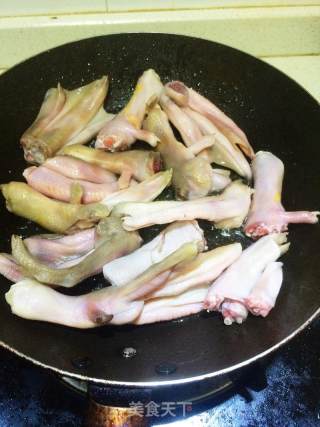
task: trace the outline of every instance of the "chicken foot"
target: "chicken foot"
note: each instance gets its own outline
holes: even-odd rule
[[[12,254],[16,262],[27,272],[29,277],[32,277],[45,284],[62,286],[68,288],[74,286],[86,278],[100,271],[107,262],[131,252],[141,245],[141,239],[138,233],[133,233],[127,232],[123,229],[119,220],[115,218],[107,218],[99,223],[96,229],[97,237],[94,250],[85,257],[82,261],[71,267],[58,269],[50,267],[41,262],[30,253],[20,237],[16,236],[12,236]]]
[[[204,97],[192,89],[187,87],[182,82],[176,81],[165,84],[165,93],[177,103],[180,107],[188,107],[195,111],[196,111],[208,118],[216,126],[220,129],[220,130],[233,144],[238,146],[249,158],[253,158],[254,152],[245,134],[235,123],[235,122],[222,112],[219,108]]]
[[[116,174],[120,175],[129,171],[133,177],[138,181],[142,181],[152,176],[161,169],[161,163],[160,154],[152,151],[135,150],[131,150],[127,152],[111,153],[106,152],[81,145],[72,145],[70,146],[64,147],[60,154],[71,156],[82,160],[94,165],[96,165]]]
[[[176,140],[165,113],[164,113],[157,104],[149,113],[144,123],[144,127],[157,135],[160,141],[157,146],[157,149],[160,153],[163,159],[166,168],[173,168],[173,183],[178,197],[186,199],[194,199],[205,196],[211,192],[221,188],[221,183],[218,188],[215,185],[215,179],[222,177],[216,177],[208,161],[195,156],[193,152]],[[224,184],[229,184],[230,180],[227,176]]]
[[[113,210],[113,215],[120,216],[123,222],[123,227],[128,230],[134,230],[150,226],[156,224],[164,224],[176,221],[181,221],[197,219],[204,219],[214,222],[217,228],[235,228],[241,226],[249,210],[251,191],[249,187],[239,181],[235,181],[225,189],[223,193],[217,196],[210,196],[190,201],[161,201],[150,203],[123,203],[116,206]]]
[[[12,286],[6,295],[6,299],[13,313],[23,318],[50,322],[78,328],[91,328],[108,324],[118,324],[132,323],[140,314],[144,305],[143,297],[153,291],[165,281],[173,267],[182,262],[193,258],[197,253],[197,245],[188,243],[160,262],[154,265],[133,281],[122,287],[109,287],[80,296],[70,296],[64,295],[55,290],[36,281],[29,279],[23,280]]]
[[[97,203],[83,205],[59,202],[48,198],[30,187],[29,185],[21,182],[9,182],[11,183],[1,185],[1,190],[6,200],[7,209],[17,215],[33,221],[45,228],[56,233],[66,233],[76,229],[89,228],[100,219],[109,216],[109,209],[104,205]]]
[[[214,281],[210,287],[203,306],[210,311],[222,311],[226,324],[230,324],[234,321],[241,323],[247,316],[247,309],[245,305],[245,301],[259,280],[264,269],[271,263],[275,261],[284,253],[288,250],[289,246],[285,234],[273,234],[275,235],[266,236],[253,244],[243,251],[240,257],[219,277]]]
[[[25,131],[20,140],[24,150],[26,160],[33,163],[40,164],[44,162],[47,158],[52,156],[72,139],[80,133],[94,117],[100,109],[106,96],[108,88],[108,78],[106,76],[89,84],[71,91],[66,91],[59,84],[57,89],[51,89],[47,92],[39,113],[34,123]]]
[[[252,163],[252,167],[254,179],[254,190],[252,205],[245,226],[245,231],[247,235],[254,237],[259,237],[270,233],[274,233],[286,231],[289,223],[308,223],[313,224],[318,222],[318,216],[320,212],[299,211],[293,212],[286,212],[281,203],[281,197],[284,168],[282,161],[270,152],[259,151],[256,155]]]
[[[142,122],[146,113],[152,104],[158,101],[161,92],[163,87],[159,77],[154,70],[150,69],[142,74],[138,81],[132,96],[125,108],[102,128],[96,139],[95,148],[105,149],[109,151],[117,151],[126,150],[138,139],[147,142],[153,147],[157,146],[158,139],[153,133],[146,130],[141,130]]]
[[[206,246],[203,232],[196,221],[184,221],[171,224],[167,227],[152,240],[130,254],[107,263],[103,268],[103,272],[106,279],[114,286],[122,286],[133,280],[153,265],[161,261],[172,253],[184,244],[190,242],[197,243],[200,252],[204,250]]]

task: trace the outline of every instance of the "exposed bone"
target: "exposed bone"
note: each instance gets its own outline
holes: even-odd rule
[[[259,280],[254,287],[249,295],[245,300],[245,304],[252,314],[256,315],[260,315],[264,317],[268,315],[270,311],[275,305],[277,297],[280,291],[283,279],[283,273],[282,268],[283,264],[280,262],[271,262],[266,268],[262,274]]]
[[[271,263],[277,260],[281,255],[287,251],[289,246],[286,242],[286,234],[273,235],[266,236],[253,244],[243,251],[240,257],[219,277],[214,281],[209,289],[208,294],[204,302],[204,308],[211,310],[220,310],[221,306],[224,302],[236,302],[244,305],[247,298],[259,280],[264,269]],[[223,306],[222,311],[229,319],[233,317],[230,313],[230,307]]]

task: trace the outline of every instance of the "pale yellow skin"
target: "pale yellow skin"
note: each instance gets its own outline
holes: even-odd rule
[[[109,209],[105,206],[98,203],[83,205],[60,202],[49,198],[45,196],[33,189],[28,185],[22,182],[9,182],[11,183],[1,185],[1,189],[6,201],[7,208],[10,212],[33,221],[40,225],[46,229],[56,233],[66,233],[72,229],[81,228],[89,228],[97,221],[109,215]]]
[[[81,145],[76,144],[74,145],[64,147],[60,154],[71,156],[101,167],[109,171],[119,175],[127,171],[131,172],[133,178],[139,181],[143,181],[151,176],[160,169],[160,154],[152,151],[136,150],[131,150],[127,152],[116,152],[114,153],[106,152]]]
[[[169,124],[166,114],[156,105],[150,112],[144,123],[144,127],[159,137],[160,141],[157,146],[157,150],[160,152],[165,164],[165,168],[173,168],[173,177],[172,181],[175,188],[177,196],[184,199],[194,199],[205,196],[211,191],[212,185],[212,170],[209,162],[204,159],[197,157],[182,144],[176,140]]]
[[[108,323],[116,325],[130,323],[137,319],[143,309],[145,297],[161,286],[167,279],[172,269],[180,263],[194,258],[198,252],[197,244],[187,243],[162,261],[152,266],[133,281],[122,287],[108,287],[79,296],[66,296],[49,287],[31,279],[25,279],[12,286],[6,296],[6,301],[11,307],[13,313],[23,318],[50,322],[78,328],[91,328],[103,325]]]
[[[99,111],[102,106],[108,90],[108,78],[105,76],[89,84],[71,91],[67,91],[59,85],[57,89],[50,89],[47,93],[35,122],[24,133],[21,138],[21,143],[24,149],[25,157],[28,162],[42,164],[47,158],[52,156],[65,145],[74,138],[89,124]]]
[[[109,262],[118,257],[128,254],[140,246],[141,239],[138,233],[134,232],[127,232],[122,228],[120,220],[115,218],[106,218],[98,224],[96,231],[98,237],[94,249],[79,263],[71,267],[58,269],[50,267],[40,261],[29,253],[21,238],[17,236],[12,236],[12,254],[17,263],[25,270],[27,277],[32,277],[46,284],[52,284],[65,287],[72,287],[81,281],[99,271],[106,262]]]

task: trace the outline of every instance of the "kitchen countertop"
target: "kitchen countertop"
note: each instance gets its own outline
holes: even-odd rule
[[[282,7],[200,10],[190,11],[124,12],[104,13],[97,6],[94,13],[25,16],[0,16],[0,72],[41,51],[66,42],[96,35],[128,31],[153,31],[181,33],[206,38],[230,45],[252,54],[280,69],[304,87],[313,96],[320,102],[320,7],[315,5],[300,7]],[[259,392],[253,392],[253,402],[246,402],[243,397],[236,395],[212,409],[194,416],[171,425],[175,427],[218,426],[228,427],[279,426],[320,426],[320,367],[319,363],[320,345],[320,319],[277,353],[267,370],[268,388]],[[0,348],[0,427],[80,426],[86,404],[84,397],[65,388],[53,374],[34,366]]]
[[[316,99],[320,101],[320,87],[319,83],[320,67],[320,2],[312,1],[313,4],[298,6],[216,8],[192,10],[136,11],[131,12],[117,11],[113,2],[108,3],[111,12],[107,13],[102,10],[101,2],[96,1],[89,12],[73,13],[71,7],[49,14],[43,12],[43,7],[35,8],[36,16],[24,16],[29,11],[22,9],[21,15],[13,15],[12,8],[0,10],[0,73],[25,59],[42,51],[64,43],[92,36],[122,32],[165,32],[189,35],[204,38],[229,45],[254,55],[277,67],[306,88]],[[85,1],[83,7],[88,7]]]
[[[320,86],[319,82],[320,70],[320,55],[314,55],[314,56],[272,57],[266,57],[262,59],[282,71],[297,82],[302,86],[316,99],[320,102]],[[320,28],[320,22],[319,25]]]

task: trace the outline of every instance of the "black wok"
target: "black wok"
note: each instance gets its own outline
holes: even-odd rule
[[[125,104],[139,75],[147,68],[153,67],[164,81],[178,79],[195,88],[214,101],[244,129],[255,149],[271,150],[284,161],[286,169],[283,202],[288,209],[319,209],[320,110],[316,101],[298,85],[276,69],[248,55],[231,48],[204,40],[174,35],[152,34],[121,34],[94,38],[65,45],[38,55],[18,65],[0,77],[0,136],[0,181],[22,180],[21,173],[25,166],[22,150],[19,146],[19,137],[34,119],[46,90],[60,82],[67,88],[74,88],[108,73],[111,78],[111,86],[107,101],[108,111],[115,112]],[[4,278],[0,277],[0,344],[38,364],[63,374],[108,384],[127,385],[147,385],[183,383],[215,376],[241,367],[273,351],[303,329],[319,313],[320,297],[319,226],[298,225],[290,228],[291,249],[284,259],[284,284],[276,307],[266,319],[250,317],[243,326],[225,327],[219,314],[202,313],[182,320],[137,327],[130,326],[108,327],[86,331],[21,319],[11,314],[3,296],[10,285]],[[9,252],[9,239],[12,233],[33,234],[39,231],[36,226],[7,212],[2,200],[1,205],[1,251]],[[247,242],[241,234],[223,235],[208,229],[207,234],[211,247],[232,240]],[[133,347],[138,351],[135,357],[127,359],[121,355],[125,347]],[[159,367],[166,365],[168,375],[161,374]],[[74,292],[80,293],[89,284],[85,284]],[[98,284],[104,280],[97,276],[93,281]]]

